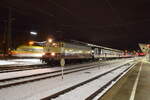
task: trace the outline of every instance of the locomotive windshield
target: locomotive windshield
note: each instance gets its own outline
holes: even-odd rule
[[[46,47],[61,47],[61,43],[59,42],[55,42],[51,43],[46,43]]]

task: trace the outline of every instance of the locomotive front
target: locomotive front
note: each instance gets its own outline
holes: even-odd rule
[[[42,60],[46,61],[46,63],[48,59],[50,61],[53,60],[59,60],[60,59],[62,54],[62,48],[63,50],[62,45],[62,43],[60,42],[54,42],[56,43],[52,42],[54,43],[46,43],[44,47],[44,53],[46,53],[42,56]]]
[[[77,60],[75,61],[80,60],[85,60],[92,59],[93,55],[92,57],[92,51],[91,47],[88,47],[83,45],[71,43],[65,42],[55,42],[51,43],[47,42],[44,47],[44,49],[45,55],[43,55],[42,60],[44,62],[52,64],[53,63],[58,62],[56,63],[60,62],[60,61],[63,57],[67,63],[68,62],[75,60],[73,61]]]

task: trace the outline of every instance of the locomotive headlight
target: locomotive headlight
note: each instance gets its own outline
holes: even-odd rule
[[[55,52],[53,52],[52,51],[51,56],[55,56]]]
[[[90,51],[93,53],[94,53],[94,50]]]
[[[42,56],[46,54],[44,53],[42,53]]]

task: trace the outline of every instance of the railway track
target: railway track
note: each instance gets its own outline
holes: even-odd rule
[[[134,63],[130,65],[129,63],[126,64],[122,65],[118,67],[108,71],[102,74],[96,76],[92,78],[82,82],[70,87],[60,91],[49,96],[42,99],[43,100],[49,100],[54,99],[59,100],[64,99],[62,98],[61,97],[64,95],[68,95],[69,93],[71,94],[70,92],[76,90],[75,89],[79,89],[77,90],[76,91],[78,91],[80,93],[84,92],[82,91],[83,92],[79,91],[82,90],[79,88],[83,87],[82,88],[86,85],[89,86],[90,83],[99,79],[113,72],[115,73],[115,72],[121,68],[123,68],[125,66],[130,66],[128,67],[121,72],[109,81],[106,83],[101,87],[97,90],[94,90],[96,91],[87,97],[83,99],[88,100],[92,100],[107,87],[113,82],[117,80],[119,77],[130,69],[136,64]],[[90,88],[92,88],[91,86]],[[60,99],[58,98],[60,97]]]
[[[8,66],[4,65],[6,66],[1,66],[0,69],[0,73],[16,72],[19,71],[31,70],[44,68],[48,68],[49,67],[45,64],[40,64],[42,65],[34,65],[20,66]]]
[[[0,73],[3,73],[14,72],[20,71],[31,70],[44,68],[59,67],[57,66],[50,66],[46,64],[40,64],[36,65],[28,65],[18,66],[4,65],[0,65]],[[88,64],[96,63],[98,61],[92,61],[94,62],[84,63],[86,62],[79,64],[81,63],[77,63],[77,65]],[[68,64],[64,67],[67,67],[72,65],[74,64]],[[105,62],[105,61],[104,60],[104,62]]]
[[[9,87],[23,84],[30,82],[33,82],[46,79],[60,76],[62,75],[61,72],[61,70],[56,70],[58,71],[49,72],[38,74],[31,75],[18,77],[13,78],[1,79],[0,82],[0,89]],[[86,66],[88,65],[84,65],[76,67],[64,69],[64,75],[67,75],[68,74],[77,72],[86,70],[94,68],[101,66],[107,65],[109,64],[96,64],[98,63],[91,65]]]
[[[40,64],[38,65],[31,65],[17,66],[4,65],[0,65],[0,73],[2,73],[15,72],[20,71],[31,70],[45,68],[50,68],[50,67],[49,65],[45,64]],[[113,61],[111,60],[105,60],[107,61],[103,61],[100,63],[104,63],[108,61]],[[97,63],[97,61],[93,61],[95,62],[86,63],[87,64]],[[66,67],[74,64],[69,64],[64,67]],[[77,64],[77,65],[81,65],[83,64],[78,63]],[[55,66],[51,66],[52,67],[53,67]],[[85,64],[84,62],[83,65],[84,63]]]
[[[33,75],[28,76],[24,76],[15,78],[11,78],[0,80],[0,89],[5,88],[12,86],[24,84],[29,82],[33,82],[46,79],[51,78],[57,77],[62,75],[61,70],[57,70],[59,71],[56,71],[45,73]],[[92,67],[90,66],[82,66],[82,68],[77,68],[79,67],[74,68],[64,69],[64,75],[67,75],[68,74],[77,72],[90,69],[98,67],[100,65],[93,65]]]

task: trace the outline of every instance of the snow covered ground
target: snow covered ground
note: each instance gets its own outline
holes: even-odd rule
[[[0,60],[0,68],[2,64],[3,65],[8,65],[15,66],[18,65],[16,66],[30,65],[41,64],[43,63],[39,60],[41,59],[13,59],[9,60]]]
[[[4,73],[0,73],[0,80],[4,79],[13,78],[24,76],[26,76],[38,74],[43,73],[56,71],[61,70],[61,67],[53,67],[51,68],[38,69],[30,70],[20,71],[14,72]],[[95,63],[91,63],[87,64],[89,63],[85,64],[73,65],[66,67],[64,67],[64,69],[73,68],[74,67],[78,67],[84,65],[89,65],[87,66],[97,63],[96,61]],[[111,64],[123,61],[124,60],[113,60],[111,61],[103,62],[102,61],[100,65],[107,64]],[[33,64],[35,63],[31,63],[29,64]],[[27,61],[29,60],[24,60]]]
[[[89,84],[83,85],[75,89],[70,92],[60,96],[54,99],[55,100],[83,100],[89,96],[100,88],[101,88],[111,80],[117,76],[122,72],[130,66],[125,66],[123,67],[118,69],[106,75],[101,77],[102,78],[98,78],[98,79],[88,83]]]
[[[117,61],[117,59],[114,63],[110,62],[107,62],[112,64],[110,65],[101,66],[97,68],[91,69],[84,71],[82,71],[66,75],[65,75],[63,80],[62,81],[61,77],[57,77],[43,80],[30,83],[17,86],[15,86],[7,88],[0,89],[0,99],[3,100],[40,100],[40,99],[48,96],[59,91],[72,86],[79,83],[89,79],[102,73],[107,72],[107,71],[117,67],[126,63],[132,61],[132,59],[122,59]],[[74,100],[78,97],[83,95],[81,94],[77,91],[74,93],[73,93],[76,98]],[[65,95],[65,99],[60,99],[63,100],[73,100],[72,96],[71,98],[69,98],[70,96],[69,95],[67,99]],[[109,78],[111,76],[108,76],[103,79],[103,80],[100,81],[105,83],[105,78],[107,79],[107,77]],[[97,83],[98,82],[94,83],[92,84],[99,84],[99,82]],[[88,94],[89,92],[84,91],[84,92]],[[82,100],[83,99],[79,99],[77,100]],[[30,73],[32,73],[31,71]],[[13,77],[13,74],[12,75]]]

